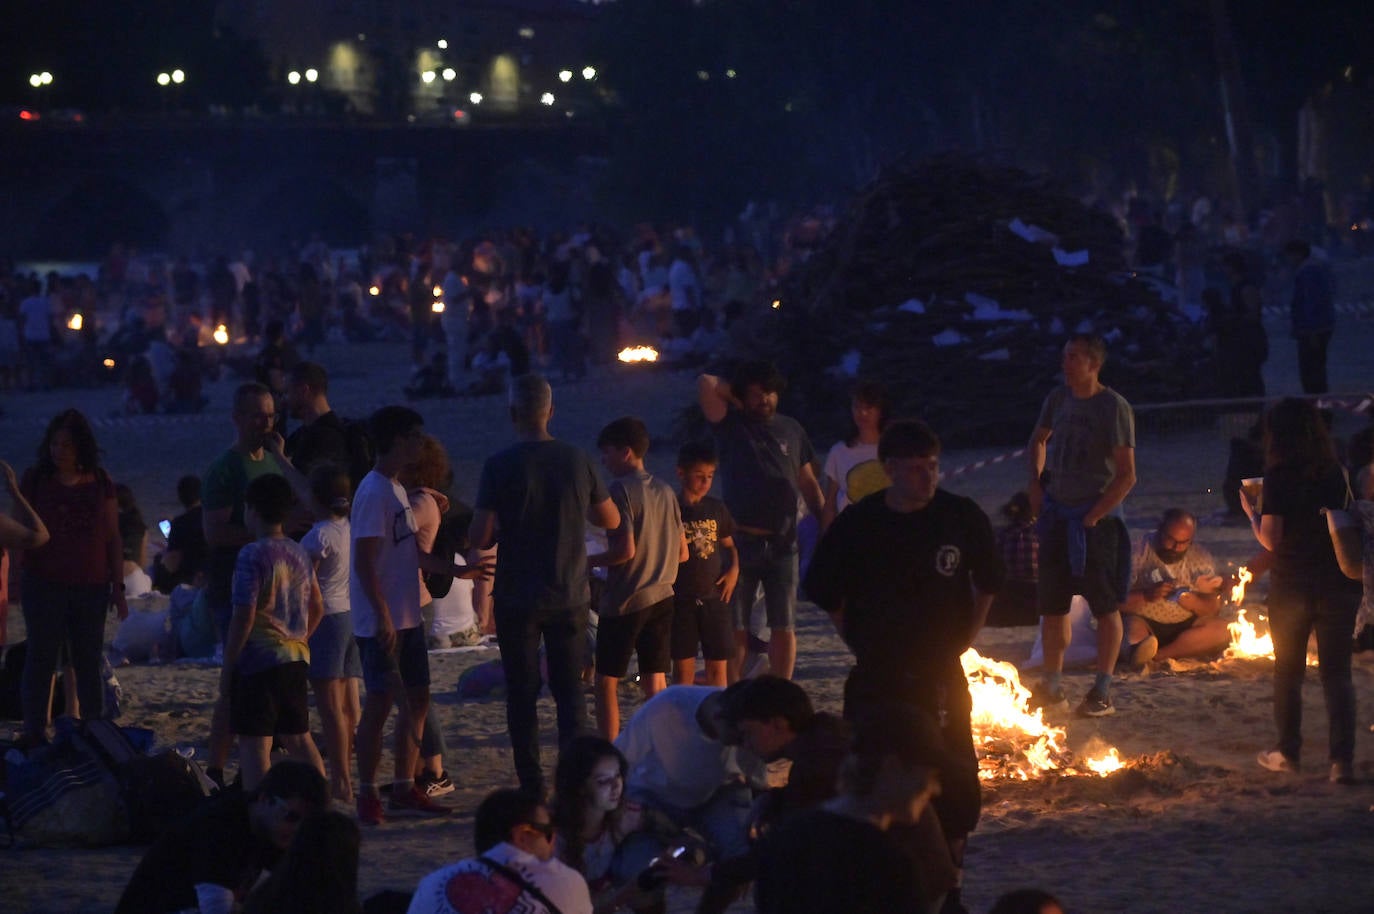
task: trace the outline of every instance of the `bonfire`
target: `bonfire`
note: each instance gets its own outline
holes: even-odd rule
[[[1111,747],[1096,757],[1079,759],[1068,749],[1065,729],[1045,722],[1042,709],[1030,710],[1030,692],[1020,681],[1019,673],[1014,665],[982,656],[971,647],[960,657],[972,697],[971,724],[980,766],[979,777],[984,780],[1001,779],[1029,780],[1052,772],[1063,775],[1090,775],[1105,776],[1125,766],[1116,749]]]

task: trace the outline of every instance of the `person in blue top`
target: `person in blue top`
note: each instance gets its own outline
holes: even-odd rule
[[[1335,315],[1333,292],[1330,276],[1324,266],[1312,257],[1310,244],[1301,240],[1292,240],[1283,247],[1283,258],[1294,270],[1291,306],[1291,333],[1297,343],[1300,377],[1304,394],[1322,394],[1329,390],[1327,374],[1327,349],[1334,329]]]

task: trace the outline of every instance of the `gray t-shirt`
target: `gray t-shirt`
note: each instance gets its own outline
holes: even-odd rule
[[[549,611],[589,605],[590,600],[585,541],[587,507],[606,500],[609,495],[589,457],[574,446],[555,440],[518,443],[488,459],[482,470],[475,508],[494,512],[497,518],[498,555],[493,594],[498,606],[520,611]]]
[[[673,586],[677,577],[682,535],[682,521],[677,497],[670,487],[646,472],[641,470],[614,479],[609,487],[610,495],[620,513],[622,530],[628,529],[634,533],[635,554],[628,562],[609,567],[607,584],[597,610],[602,616],[611,617],[634,613],[673,596]]]
[[[1115,475],[1114,450],[1118,447],[1135,448],[1133,411],[1126,400],[1108,386],[1085,400],[1074,397],[1067,386],[1060,386],[1045,398],[1036,427],[1052,430],[1042,482],[1047,494],[1058,503],[1068,506],[1081,506],[1095,501],[1107,487]]]
[[[719,471],[724,501],[739,525],[767,530],[790,538],[796,534],[798,479],[802,465],[814,462],[815,454],[809,439],[799,422],[777,413],[768,421],[755,421],[732,407],[720,422],[712,426],[719,454]]]

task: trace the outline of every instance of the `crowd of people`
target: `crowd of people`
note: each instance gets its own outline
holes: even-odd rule
[[[652,232],[620,250],[590,230],[541,240],[520,231],[469,244],[398,245],[343,268],[319,242],[301,249],[298,269],[219,259],[204,276],[181,260],[165,276],[122,273],[110,288],[143,288],[127,322],[148,342],[147,369],[128,370],[131,411],[195,403],[199,389],[174,391],[156,347],[198,351],[221,323],[261,342],[255,377],[234,391],[233,444],[198,476],[183,477],[165,551],[147,565],[136,511],[101,466],[92,424],[74,408],[54,417],[22,482],[3,466],[15,508],[0,526],[6,551],[22,553],[22,601],[29,642],[23,680],[24,748],[48,740],[55,675],[64,668],[71,716],[100,716],[105,700],[100,669],[106,609],[127,615],[126,590],[135,571],[183,602],[184,651],[220,648],[224,669],[210,730],[207,772],[224,789],[153,847],[129,883],[120,911],[355,910],[358,826],[381,827],[389,817],[452,815],[442,733],[431,708],[428,650],[496,635],[516,787],[491,793],[477,810],[475,857],[436,869],[396,909],[430,912],[663,910],[665,883],[700,887],[699,911],[720,911],[753,885],[758,911],[960,911],[964,853],[982,804],[961,655],[998,611],[1040,620],[1044,665],[1033,698],[1050,710],[1068,705],[1063,680],[1075,596],[1095,619],[1093,684],[1076,708],[1085,717],[1113,714],[1116,672],[1171,657],[1216,655],[1228,641],[1219,614],[1225,583],[1181,508],[1133,545],[1121,508],[1137,480],[1133,409],[1098,377],[1108,354],[1100,337],[1078,333],[1063,346],[1062,377],[1031,426],[1027,484],[998,533],[978,504],[940,488],[940,436],[922,421],[892,418],[882,384],[855,385],[850,433],[820,460],[802,423],[777,411],[787,380],[768,362],[741,362],[729,377],[701,374],[696,391],[711,440],[686,442],[676,460],[677,491],[648,468],[649,430],[637,416],[609,420],[596,440],[601,463],[550,433],[554,379],[572,383],[628,341],[652,340],[683,361],[707,358],[727,320],[756,300],[769,278],[748,247],[710,259],[688,231]],[[1374,574],[1371,473],[1348,477],[1317,408],[1296,398],[1273,405],[1262,422],[1263,497],[1239,496],[1272,579],[1277,744],[1257,761],[1275,773],[1299,769],[1306,637],[1315,630],[1331,731],[1330,780],[1354,780],[1353,636],[1370,617],[1357,579]],[[513,443],[485,461],[472,507],[455,503],[444,449],[411,406],[384,406],[365,423],[347,423],[330,408],[326,369],[302,357],[336,331],[348,340],[409,339],[417,371],[406,397],[508,392]],[[854,656],[839,718],[818,712],[794,682],[798,589],[825,611]],[[1296,245],[1293,309],[1305,391],[1323,391],[1330,286]],[[43,387],[61,361],[51,347],[65,316],[95,305],[83,283],[73,307],[47,294],[49,343],[27,348],[19,383]],[[1236,261],[1231,303],[1237,334],[1263,334],[1251,273]],[[546,678],[557,707],[557,758],[551,791],[540,749],[537,702]],[[620,685],[635,660],[645,701],[622,726]],[[995,911],[1060,911],[1053,897],[1028,891],[1000,901]],[[381,784],[384,729],[395,712],[392,783]],[[765,766],[784,757],[793,763],[786,787],[769,787]],[[442,603],[451,587],[466,609],[457,628]],[[605,550],[588,552],[587,525],[605,530]],[[310,692],[327,752],[311,736]],[[593,677],[594,724],[583,692]],[[236,742],[238,780],[226,777]]]

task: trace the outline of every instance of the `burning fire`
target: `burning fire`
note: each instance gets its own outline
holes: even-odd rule
[[[1243,604],[1246,591],[1247,584],[1253,580],[1253,576],[1246,566],[1240,566],[1237,572],[1237,583],[1232,587],[1231,594],[1231,602],[1239,606]]]
[[[1268,633],[1259,636],[1255,625],[1247,619],[1245,608],[1238,611],[1237,621],[1228,624],[1232,641],[1225,653],[1227,659],[1256,657],[1272,658],[1274,654],[1272,636]],[[1260,616],[1261,621],[1265,618]]]
[[[650,346],[642,345],[622,349],[618,355],[619,361],[626,363],[649,362],[657,362],[659,355],[658,351]]]
[[[972,697],[971,725],[980,760],[980,779],[1010,778],[1028,780],[1052,771],[1066,775],[1090,773],[1105,776],[1125,766],[1115,748],[1109,748],[1102,756],[1075,761],[1066,745],[1067,738],[1064,728],[1047,724],[1040,709],[1030,710],[1030,691],[1021,684],[1018,670],[1012,664],[984,657],[971,648],[960,657]]]

